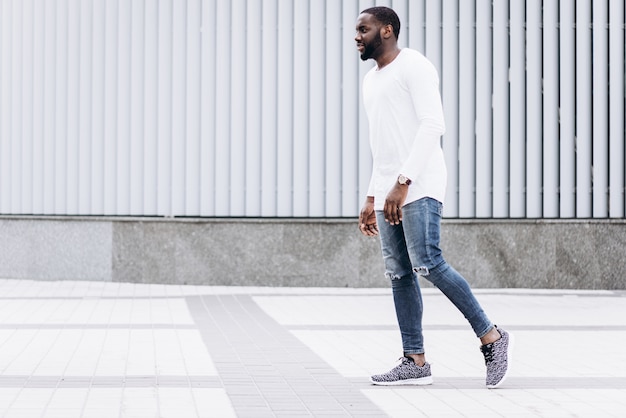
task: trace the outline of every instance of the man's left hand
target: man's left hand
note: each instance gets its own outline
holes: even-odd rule
[[[398,225],[402,220],[402,207],[406,199],[408,192],[408,185],[402,185],[397,182],[388,194],[385,201],[383,210],[385,219],[385,221],[393,225]]]

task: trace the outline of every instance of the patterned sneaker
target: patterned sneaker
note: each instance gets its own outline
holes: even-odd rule
[[[384,385],[388,386],[397,385],[429,385],[433,383],[431,372],[430,364],[426,362],[422,367],[417,365],[411,357],[402,357],[399,364],[388,372],[383,374],[370,376],[370,382],[376,385]]]
[[[509,362],[511,358],[513,343],[513,336],[501,329],[496,328],[502,337],[494,342],[481,346],[480,349],[484,356],[487,369],[486,378],[486,382],[487,388],[498,388],[505,380],[509,370]]]

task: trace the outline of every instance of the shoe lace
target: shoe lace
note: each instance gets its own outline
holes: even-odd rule
[[[408,357],[401,357],[398,359],[399,363],[397,364],[401,365],[409,363],[414,363],[414,361]]]
[[[481,352],[482,352],[485,359],[485,364],[487,364],[493,361],[493,344],[487,344],[480,347]]]
[[[413,362],[410,358],[406,357],[400,357],[397,362],[395,368],[394,366],[394,370],[402,369],[403,368],[408,364],[414,363]]]

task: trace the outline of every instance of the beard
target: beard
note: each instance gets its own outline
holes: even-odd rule
[[[364,45],[364,49],[360,56],[360,57],[362,61],[366,61],[374,56],[374,54],[378,48],[382,45],[382,39],[379,32],[376,37],[372,40],[372,42]]]

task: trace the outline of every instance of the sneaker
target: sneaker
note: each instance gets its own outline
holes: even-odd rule
[[[504,382],[508,374],[513,344],[513,336],[501,329],[496,328],[502,337],[494,342],[481,346],[480,349],[484,356],[487,369],[486,378],[486,384],[487,388],[497,388]]]
[[[376,385],[385,385],[389,386],[396,385],[429,385],[433,383],[431,372],[430,364],[426,362],[422,367],[417,365],[411,357],[402,357],[399,364],[388,372],[380,375],[374,375],[370,377],[370,382]]]

